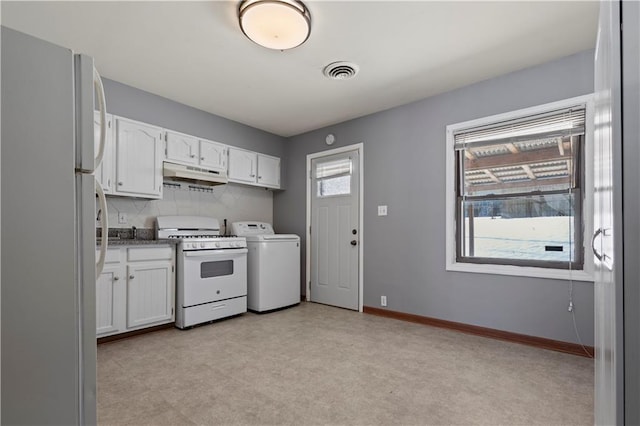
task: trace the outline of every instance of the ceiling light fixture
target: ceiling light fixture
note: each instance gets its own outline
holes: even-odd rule
[[[242,31],[252,41],[264,47],[279,50],[285,50],[297,47],[305,42],[309,37],[311,26],[311,20],[309,12],[305,5],[297,0],[244,0],[239,3],[239,23]]]

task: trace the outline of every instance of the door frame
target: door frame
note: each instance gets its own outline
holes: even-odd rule
[[[359,205],[358,220],[359,237],[358,252],[358,258],[359,262],[358,269],[358,312],[363,312],[363,225],[363,202],[364,190],[363,171],[364,167],[363,154],[363,142],[355,144],[333,149],[318,152],[307,155],[307,164],[306,168],[307,172],[306,196],[307,199],[306,206],[306,291],[305,298],[308,303],[310,299],[311,254],[311,236],[310,232],[311,222],[311,214],[312,174],[311,162],[315,159],[331,155],[338,154],[350,151],[357,151],[359,155],[359,194],[358,201]]]

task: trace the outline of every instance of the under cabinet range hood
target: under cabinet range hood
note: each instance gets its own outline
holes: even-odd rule
[[[183,165],[169,162],[164,162],[163,169],[163,175],[166,180],[183,181],[212,186],[224,184],[228,183],[227,175],[225,171],[216,171],[194,166]]]

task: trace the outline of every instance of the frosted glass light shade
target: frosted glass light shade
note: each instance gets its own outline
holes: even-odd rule
[[[279,50],[287,50],[298,46],[306,41],[310,33],[310,15],[304,4],[296,0],[244,0],[239,5],[239,20],[242,31],[251,40],[264,47]]]

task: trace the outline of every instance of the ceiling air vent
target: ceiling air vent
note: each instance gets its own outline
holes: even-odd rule
[[[323,72],[325,76],[331,79],[340,80],[344,80],[349,79],[355,76],[358,72],[359,68],[356,64],[348,62],[341,61],[339,62],[335,62],[328,65],[324,68]]]

